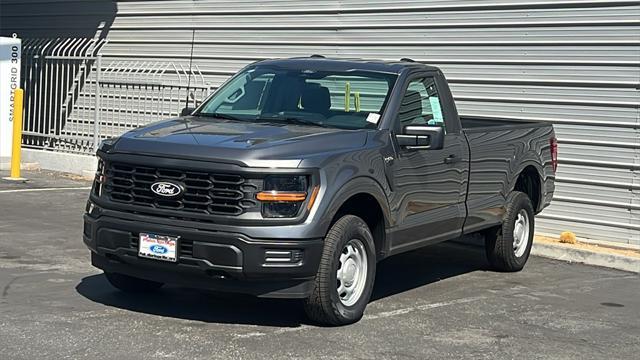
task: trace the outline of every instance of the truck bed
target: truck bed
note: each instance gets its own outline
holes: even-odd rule
[[[533,121],[516,121],[512,119],[473,116],[460,116],[461,125],[463,130],[468,133],[471,132],[475,132],[496,131],[523,128],[535,128],[547,126],[549,125],[545,122]]]
[[[553,192],[552,182],[545,180],[552,174],[549,147],[549,142],[553,135],[553,129],[551,124],[543,122],[531,121],[517,121],[497,118],[477,117],[460,117],[462,127],[469,146],[469,181],[467,199],[468,217],[464,229],[466,233],[475,231],[486,226],[486,222],[491,218],[487,213],[487,208],[499,209],[505,201],[505,196],[510,190],[514,182],[513,175],[523,171],[519,166],[523,163],[542,164],[540,176],[542,197],[535,202],[536,212],[547,205]],[[496,224],[500,223],[502,217],[496,216],[493,220]]]

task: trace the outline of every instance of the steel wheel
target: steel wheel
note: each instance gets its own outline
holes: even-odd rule
[[[370,298],[376,273],[376,250],[373,237],[367,224],[360,218],[351,214],[343,216],[332,225],[324,239],[323,251],[311,293],[305,300],[304,305],[305,311],[310,319],[321,324],[332,325],[343,325],[353,323],[361,319],[363,315]]]
[[[527,248],[529,240],[530,230],[529,217],[525,209],[521,209],[518,213],[516,217],[513,232],[513,247],[514,253],[516,257],[521,257],[525,252]]]
[[[352,306],[359,300],[363,293],[366,285],[367,277],[367,267],[368,261],[365,247],[361,240],[357,239],[351,239],[343,248],[340,254],[337,275],[337,291],[339,298],[343,305],[348,306]]]

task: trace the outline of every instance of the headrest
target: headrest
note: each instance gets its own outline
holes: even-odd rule
[[[301,104],[304,109],[310,112],[325,114],[330,110],[331,104],[330,94],[329,89],[318,84],[311,83],[306,85],[303,91],[301,98]]]
[[[399,118],[401,122],[412,122],[416,118],[422,115],[422,99],[421,95],[419,91],[411,90],[407,90],[405,95],[402,101],[401,106],[399,113]]]

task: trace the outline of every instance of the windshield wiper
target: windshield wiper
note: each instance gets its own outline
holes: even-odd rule
[[[245,122],[253,120],[256,121],[279,122],[283,122],[301,125],[307,125],[321,127],[327,128],[328,126],[314,121],[301,118],[287,117],[280,117],[276,116],[272,117],[264,116],[259,116],[255,118],[251,119],[244,119],[232,116],[227,114],[221,113],[215,113],[196,113],[192,115],[195,116],[208,117],[236,121],[241,121]]]
[[[255,121],[263,121],[280,122],[284,122],[294,124],[303,125],[307,125],[320,127],[327,128],[328,126],[318,122],[301,118],[289,117],[259,117],[261,116],[255,118]]]
[[[195,116],[207,117],[216,118],[229,120],[240,121],[246,121],[246,120],[226,114],[222,113],[205,113],[199,112],[192,115]]]

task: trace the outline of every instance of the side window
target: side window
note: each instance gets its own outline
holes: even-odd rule
[[[444,128],[445,125],[437,89],[433,78],[424,78],[411,81],[406,90],[400,109],[398,117],[402,128],[407,125],[421,125],[440,126]]]

